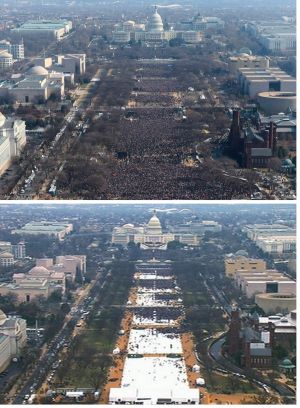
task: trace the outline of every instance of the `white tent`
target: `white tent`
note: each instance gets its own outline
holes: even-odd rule
[[[204,386],[205,384],[205,380],[202,378],[197,378],[196,381],[196,385],[200,386]]]

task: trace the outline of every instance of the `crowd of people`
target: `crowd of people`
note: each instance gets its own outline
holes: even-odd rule
[[[188,165],[190,156],[196,159],[195,146],[199,144],[199,133],[195,132],[182,121],[178,120],[178,107],[174,107],[174,96],[170,94],[163,94],[157,91],[175,90],[180,88],[180,83],[172,76],[168,78],[166,74],[171,70],[167,65],[157,67],[151,66],[147,68],[150,79],[141,76],[140,82],[136,82],[143,92],[134,92],[134,98],[145,105],[141,107],[133,107],[134,121],[124,117],[121,120],[121,131],[114,149],[117,151],[126,152],[126,160],[116,160],[110,179],[108,181],[108,198],[129,199],[237,199],[250,197],[250,191],[253,187],[249,188],[249,182],[237,177],[229,177],[212,164],[211,160],[194,161],[194,165]],[[163,80],[154,79],[157,68]],[[146,66],[144,64],[143,75],[145,75]]]

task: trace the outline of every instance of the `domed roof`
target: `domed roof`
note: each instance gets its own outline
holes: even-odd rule
[[[45,76],[48,75],[48,70],[41,66],[35,66],[33,67],[28,70],[28,74],[33,75],[41,76]]]
[[[160,221],[156,215],[155,211],[154,214],[149,221],[147,225],[147,233],[160,234],[162,233],[162,229]]]
[[[5,122],[6,118],[0,111],[0,126],[3,126]]]
[[[8,53],[10,52],[4,51],[2,52],[0,52],[0,58],[12,58],[12,54]]]
[[[284,366],[293,366],[293,365],[290,359],[286,358],[282,361],[281,365]]]
[[[246,47],[242,47],[239,51],[239,54],[247,54],[247,56],[251,56],[252,54],[252,52],[250,48]]]
[[[284,167],[285,166],[294,167],[294,166],[293,162],[289,159],[285,159],[283,162]]]
[[[31,274],[49,275],[49,269],[48,271],[45,267],[41,266],[36,266],[32,268],[29,272]]]
[[[163,31],[163,24],[162,19],[159,13],[158,14],[158,9],[156,5],[154,14],[150,17],[148,27],[149,31],[159,31],[159,32]]]
[[[243,256],[247,257],[248,256],[248,252],[245,250],[239,250],[236,252],[236,256]]]
[[[151,218],[148,223],[148,226],[155,227],[159,226],[160,228],[161,226],[161,225],[160,221],[156,215],[154,214]]]
[[[0,258],[13,258],[13,254],[12,254],[8,252],[2,252],[4,253],[0,253]]]

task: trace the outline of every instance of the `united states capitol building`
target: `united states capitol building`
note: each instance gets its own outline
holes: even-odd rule
[[[169,29],[165,29],[162,19],[158,11],[157,5],[153,13],[146,24],[137,23],[131,20],[122,23],[116,24],[113,33],[113,43],[125,44],[131,41],[140,42],[150,42],[159,43],[165,41],[169,41],[176,38],[181,39],[186,43],[195,44],[202,41],[202,31],[196,28],[192,25],[179,30]]]
[[[125,246],[132,242],[136,244],[140,244],[141,249],[167,249],[167,244],[172,241],[177,241],[185,245],[192,246],[197,246],[200,242],[199,237],[195,234],[185,233],[165,232],[164,233],[159,219],[155,211],[149,222],[144,226],[135,226],[132,224],[127,224],[113,229],[112,238],[112,244],[122,245]]]

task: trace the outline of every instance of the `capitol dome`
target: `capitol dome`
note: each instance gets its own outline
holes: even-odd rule
[[[156,5],[154,14],[150,17],[148,25],[148,30],[151,31],[161,32],[164,31],[162,19],[159,13],[158,14],[158,9]]]
[[[162,234],[162,229],[160,221],[156,215],[156,213],[154,213],[154,214],[149,221],[147,227],[147,233],[150,234]]]
[[[41,66],[34,66],[28,70],[28,74],[30,75],[43,76],[47,76],[48,74],[48,70]]]

